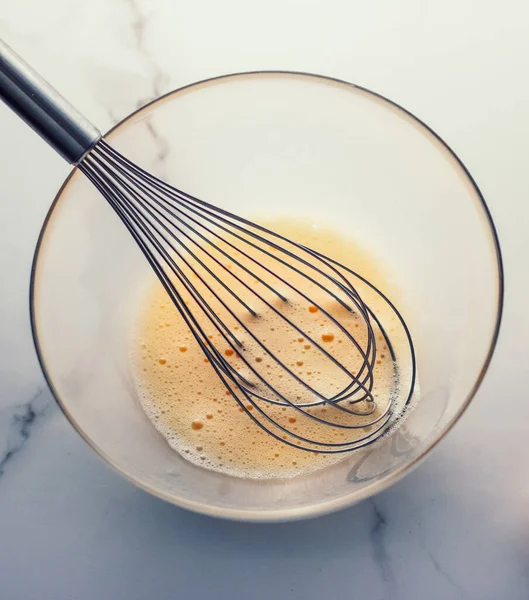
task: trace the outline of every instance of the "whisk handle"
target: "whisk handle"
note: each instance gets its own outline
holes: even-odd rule
[[[28,65],[6,44],[0,38],[0,98],[61,155],[71,164],[77,164],[101,137],[101,133]]]

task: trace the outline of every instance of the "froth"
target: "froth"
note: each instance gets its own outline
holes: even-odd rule
[[[261,479],[291,477],[312,472],[343,459],[344,454],[317,454],[286,445],[262,430],[234,400],[205,357],[179,314],[157,282],[149,291],[141,309],[133,345],[133,360],[135,379],[142,407],[151,421],[173,449],[194,464],[234,476]],[[343,375],[318,353],[311,343],[294,330],[279,315],[260,306],[260,320],[250,325],[276,355],[296,373],[322,394],[332,394],[341,391]],[[378,283],[383,279],[380,269],[356,246],[333,231],[318,231],[317,237],[311,226],[273,223],[272,228],[322,252],[345,264],[355,264],[369,280]],[[289,305],[290,315],[312,338],[317,340],[352,370],[359,359],[351,352],[343,333],[324,314],[311,304],[296,299]],[[234,323],[228,324],[244,343],[247,359],[288,397],[300,399],[306,392],[294,379],[284,376],[284,371]],[[346,435],[342,429],[324,425],[290,408],[282,406],[266,406],[274,420],[305,437],[341,443]],[[395,366],[382,338],[379,342],[374,393],[380,415],[400,391],[396,385]],[[356,315],[347,312],[313,289],[312,294],[323,304],[324,308],[359,339],[365,335]],[[347,432],[347,440],[365,436],[376,429],[367,427],[372,418],[358,416],[355,423],[358,429]],[[330,414],[331,408],[319,406],[308,409],[308,413],[340,423],[343,416]],[[241,371],[239,352],[224,343],[224,357]],[[223,344],[219,333],[212,331],[212,343]],[[394,330],[393,346],[403,342]],[[384,305],[369,305],[376,312],[384,311]],[[406,379],[407,374],[400,373],[399,380]],[[247,370],[244,376],[251,377],[252,373]],[[249,320],[250,316],[245,314],[240,317]]]

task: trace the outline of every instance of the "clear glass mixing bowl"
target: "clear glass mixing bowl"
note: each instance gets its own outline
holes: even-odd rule
[[[36,347],[45,376],[62,410],[83,438],[107,461],[138,486],[177,505],[212,515],[247,520],[284,520],[311,516],[345,507],[383,489],[411,470],[444,436],[465,410],[484,376],[496,342],[501,315],[503,286],[500,250],[491,216],[474,181],[454,153],[434,132],[408,112],[376,94],[347,83],[313,75],[286,73],[253,73],[221,77],[182,88],[137,111],[112,130],[105,138],[131,159],[186,191],[240,214],[301,215],[330,224],[372,250],[394,276],[405,300],[402,309],[415,343],[421,392],[418,406],[401,428],[375,445],[349,455],[343,462],[314,474],[286,480],[257,481],[234,478],[195,467],[172,451],[141,410],[130,371],[130,334],[140,290],[153,274],[121,222],[82,174],[74,170],[58,194],[43,227],[35,256],[31,292],[32,323]]]

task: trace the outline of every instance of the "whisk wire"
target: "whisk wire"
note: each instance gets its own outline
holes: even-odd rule
[[[395,403],[390,400],[376,416],[377,406],[373,393],[375,364],[377,358],[375,326],[384,341],[393,361],[397,359],[390,338],[377,315],[363,301],[359,292],[344,273],[348,273],[377,293],[396,315],[406,334],[411,354],[411,383],[404,409],[411,401],[415,377],[415,356],[408,328],[395,307],[377,288],[352,270],[322,254],[261,226],[190,195],[153,176],[121,155],[104,141],[100,141],[78,166],[107,200],[130,232],[219,378],[242,410],[264,431],[286,444],[314,452],[330,453],[345,452],[373,443],[392,421]],[[275,354],[218,292],[222,290],[246,310],[252,319],[261,319],[259,312],[207,264],[207,259],[244,289],[263,306],[281,318],[350,380],[339,392],[326,396],[297,374]],[[266,278],[265,274],[317,309],[339,330],[358,352],[361,362],[355,374],[246,280],[243,275],[251,277],[288,307],[291,300]],[[250,339],[294,381],[312,394],[312,401],[295,402],[269,382],[245,355],[246,345],[234,334],[193,282],[190,275],[195,277],[203,288]],[[366,434],[352,440],[336,441],[310,439],[270,416],[261,402],[288,407],[316,422],[339,430],[366,430]],[[362,321],[366,338],[365,348],[330,311],[279,271],[283,267],[326,295]],[[224,357],[174,284],[174,277],[227,345],[236,347],[236,356],[256,381],[250,381]],[[340,413],[370,419],[349,423],[337,422],[309,410],[327,404]],[[277,271],[263,263],[253,252],[280,265]],[[400,373],[394,366],[395,387]],[[222,262],[221,257],[230,261],[230,269]]]

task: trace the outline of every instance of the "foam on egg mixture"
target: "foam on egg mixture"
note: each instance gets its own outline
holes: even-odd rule
[[[133,372],[141,404],[150,420],[172,448],[193,464],[234,476],[261,479],[289,477],[312,472],[341,460],[348,454],[318,454],[287,445],[264,432],[237,403],[221,381],[162,286],[155,280],[142,299],[133,339]],[[314,389],[327,397],[340,392],[346,384],[345,376],[279,315],[264,306],[259,307],[259,319],[255,319],[238,304],[233,304],[237,315],[277,356]],[[278,422],[305,437],[338,443],[363,437],[370,431],[369,423],[386,409],[393,396],[397,393],[395,365],[382,336],[378,335],[374,393],[378,412],[368,417],[355,417],[358,429],[351,431],[325,425],[286,406],[266,406],[267,412]],[[325,229],[306,223],[279,220],[265,224],[271,229],[318,251],[355,270],[394,300],[399,291],[392,288],[382,266],[352,240],[329,228]],[[301,301],[284,306],[275,298],[270,298],[279,311],[291,311],[287,314],[302,330],[315,339],[352,372],[359,368],[360,355],[351,351],[343,332],[317,306]],[[257,366],[283,395],[301,401],[307,392],[259,347],[234,319],[226,323],[244,345],[247,359]],[[367,330],[362,327],[357,313],[347,311],[314,285],[309,296],[333,317],[363,345]],[[252,373],[243,367],[237,350],[226,343],[218,332],[209,325],[210,337],[231,364],[251,381]],[[324,418],[351,423],[351,416],[337,414],[335,409],[321,405],[307,409],[310,413]],[[407,342],[397,328],[389,332],[394,349]],[[379,297],[368,305],[377,314],[383,314],[388,308]],[[206,319],[196,310],[195,315],[207,330]],[[277,270],[277,263],[270,259],[270,267]],[[236,294],[250,294],[242,288]],[[189,303],[190,298],[182,291],[183,298]],[[207,289],[200,292],[207,298]],[[407,378],[401,371],[399,379]]]

